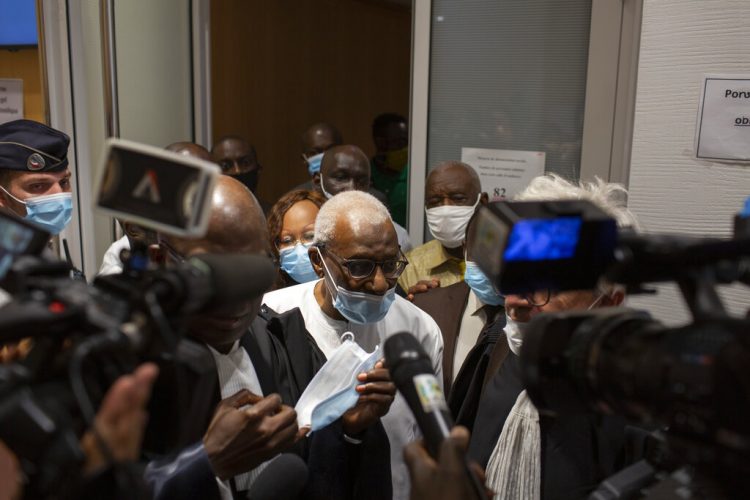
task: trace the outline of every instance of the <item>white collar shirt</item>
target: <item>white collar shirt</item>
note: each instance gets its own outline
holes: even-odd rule
[[[245,389],[259,396],[264,396],[258,377],[248,353],[240,344],[238,339],[227,354],[220,353],[210,346],[208,346],[216,365],[220,386],[221,398],[225,399],[235,394],[240,390]],[[234,477],[235,484],[237,491],[247,491],[258,476],[269,462],[264,462],[254,469]],[[229,481],[222,481],[217,478],[222,499],[231,499],[232,497]]]
[[[401,332],[409,332],[417,338],[430,358],[438,380],[442,383],[442,363],[443,341],[439,328],[432,318],[421,310],[400,296],[396,296],[395,300],[385,317],[377,323],[363,325],[331,318],[322,311],[314,295],[314,288],[318,281],[314,281],[271,292],[265,295],[263,301],[266,305],[278,313],[282,313],[298,307],[303,317],[306,328],[324,354],[329,357],[333,350],[341,344],[341,334],[351,331],[356,341],[366,352],[372,352],[377,345],[382,345],[389,336]],[[416,421],[403,396],[398,393],[389,411],[381,420],[389,438],[394,499],[400,500],[409,498],[409,477],[403,458],[403,450],[406,445],[421,436]]]
[[[468,354],[475,345],[487,321],[487,315],[484,309],[485,305],[476,295],[471,289],[469,293],[465,309],[464,309],[460,325],[458,337],[456,340],[453,363],[453,380],[455,381]]]

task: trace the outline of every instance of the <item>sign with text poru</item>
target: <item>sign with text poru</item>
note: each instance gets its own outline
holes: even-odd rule
[[[750,162],[750,75],[741,76],[733,75],[706,75],[703,80],[695,137],[695,155],[696,159],[735,162]]]

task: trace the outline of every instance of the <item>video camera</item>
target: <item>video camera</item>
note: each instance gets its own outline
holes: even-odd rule
[[[540,412],[567,415],[585,412],[622,415],[641,424],[666,428],[668,454],[671,459],[692,465],[701,475],[712,478],[729,495],[750,491],[750,360],[750,319],[729,316],[716,290],[717,285],[738,282],[750,285],[750,199],[744,211],[735,217],[734,238],[725,240],[668,235],[639,236],[631,231],[618,231],[615,220],[588,201],[498,202],[482,208],[472,229],[475,246],[469,258],[476,261],[503,294],[522,294],[548,288],[552,293],[570,290],[594,290],[603,283],[623,285],[630,294],[647,292],[643,285],[669,281],[676,282],[691,313],[692,323],[670,329],[644,312],[621,307],[542,314],[532,319],[524,336],[521,354],[522,375],[528,394]]]
[[[201,255],[166,269],[149,266],[145,247],[133,247],[125,257],[123,274],[99,277],[90,285],[70,279],[70,265],[41,256],[50,236],[24,220],[0,212],[0,285],[14,298],[0,310],[0,345],[30,338],[33,346],[24,360],[0,365],[0,440],[14,452],[29,480],[25,496],[36,498],[58,495],[71,479],[80,477],[79,469],[84,458],[78,441],[82,433],[91,428],[97,408],[108,388],[120,375],[131,372],[140,362],[167,359],[198,375],[215,371],[210,354],[183,336],[188,316],[221,304],[261,296],[276,278],[272,261],[264,256],[236,255]],[[111,214],[166,233],[186,237],[201,236],[206,230],[212,191],[219,169],[215,165],[134,143],[113,140],[108,143],[100,185],[99,203]],[[149,424],[164,436],[176,436],[181,432],[173,417]],[[195,392],[191,397],[209,399],[215,395]],[[190,401],[181,401],[180,407],[189,408]]]

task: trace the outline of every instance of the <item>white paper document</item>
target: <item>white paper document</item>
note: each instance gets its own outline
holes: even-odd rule
[[[24,118],[23,95],[23,80],[19,79],[0,79],[0,124]]]
[[[741,162],[750,161],[750,75],[741,76],[735,75],[704,75],[702,90],[697,119],[695,141],[695,155],[697,159]]]
[[[470,165],[478,172],[483,191],[488,193],[490,201],[498,201],[510,198],[525,188],[532,179],[544,173],[545,163],[545,152],[472,148],[462,148],[461,161]]]

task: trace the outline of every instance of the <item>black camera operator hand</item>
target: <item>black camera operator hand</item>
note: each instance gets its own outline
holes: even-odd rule
[[[411,479],[411,500],[418,500],[447,500],[460,499],[467,500],[478,499],[465,467],[465,454],[469,441],[469,432],[465,427],[457,426],[451,429],[450,438],[445,440],[441,443],[438,462],[434,460],[428,453],[422,441],[413,442],[404,449],[404,456]],[[481,482],[485,483],[485,473],[477,463],[469,464]],[[493,498],[494,494],[485,487],[487,498]]]
[[[14,453],[6,447],[2,441],[0,441],[0,500],[14,500],[22,497],[22,473],[16,457]]]
[[[148,417],[146,407],[150,397],[152,386],[158,374],[158,368],[152,363],[145,363],[137,368],[132,374],[119,377],[107,392],[94,420],[94,429],[111,454],[115,462],[132,462],[139,458],[143,435]],[[83,470],[84,474],[91,474],[110,464],[92,429],[88,430],[81,439],[81,445],[87,458]]]
[[[134,373],[119,377],[107,392],[94,420],[94,430],[88,430],[82,437],[80,442],[86,458],[82,471],[84,480],[111,464],[101,444],[106,446],[107,451],[115,462],[133,462],[139,458],[141,447],[141,442],[147,419],[146,405],[150,397],[152,386],[158,374],[158,369],[153,363],[145,363],[137,368]],[[0,441],[0,500],[22,498],[22,474],[15,454]]]
[[[215,475],[221,479],[225,480],[252,469],[291,446],[305,434],[298,429],[295,410],[282,404],[280,396],[275,394],[262,398],[243,388],[232,396],[220,402],[203,439],[204,446]],[[243,409],[247,404],[252,406]]]

